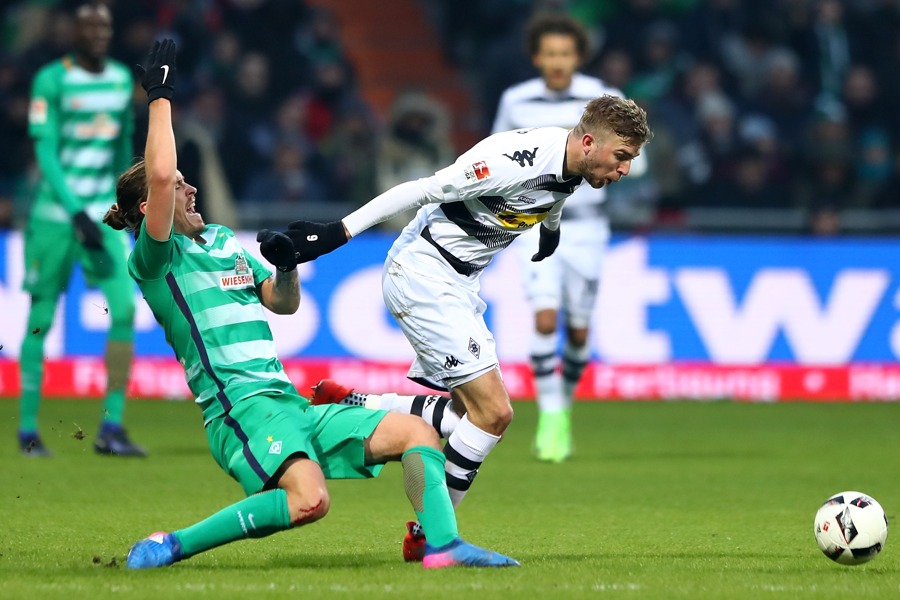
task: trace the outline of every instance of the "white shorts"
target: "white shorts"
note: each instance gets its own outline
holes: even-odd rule
[[[521,236],[516,242],[521,264],[524,290],[533,311],[547,310],[564,311],[566,325],[577,328],[586,328],[590,325],[592,313],[597,300],[604,257],[610,234],[608,222],[604,220],[579,223],[564,220],[561,225],[560,245],[553,255],[539,262],[531,262],[531,256],[537,251],[539,236],[538,227]]]
[[[385,263],[382,278],[382,287],[385,304],[417,354],[407,376],[413,379],[426,379],[442,383],[448,389],[472,379],[498,365],[494,339],[483,318],[487,305],[478,295],[479,283],[477,278],[464,277],[438,270],[423,273],[388,259]]]

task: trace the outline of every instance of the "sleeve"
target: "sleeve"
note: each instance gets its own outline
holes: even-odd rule
[[[174,239],[171,233],[168,239],[164,241],[154,240],[142,226],[136,241],[135,245],[129,260],[129,270],[135,279],[141,281],[154,280],[162,278],[172,269],[174,250]]]
[[[562,211],[565,201],[562,200],[553,205],[546,218],[541,224],[549,230],[555,231],[559,228],[561,220]]]
[[[441,188],[435,176],[399,184],[378,196],[343,219],[343,223],[352,237],[371,227],[407,210],[413,208],[445,201]]]
[[[272,275],[272,271],[254,256],[245,250],[244,255],[247,260],[254,275],[254,284],[258,286]]]
[[[515,184],[521,181],[528,171],[524,170],[516,163],[501,154],[481,154],[487,158],[474,158],[471,150],[453,165],[437,172],[435,176],[441,188],[445,202],[465,201],[487,195],[505,196]]]
[[[497,113],[492,127],[491,134],[511,130],[516,128],[512,122],[510,116],[510,108],[509,93],[508,92],[504,92],[499,103]]]
[[[47,68],[40,70],[33,83],[29,111],[29,134],[35,141],[35,155],[38,166],[44,179],[53,191],[55,196],[71,216],[83,209],[81,201],[69,188],[65,180],[65,175],[59,159],[59,109],[60,95],[59,84],[52,69]]]

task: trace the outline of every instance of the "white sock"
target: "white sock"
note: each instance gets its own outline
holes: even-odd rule
[[[563,364],[562,373],[564,389],[564,399],[566,408],[572,406],[574,390],[581,378],[587,364],[590,354],[590,349],[588,344],[578,347],[574,346],[567,342],[564,349],[563,356]]]
[[[470,422],[468,415],[464,415],[448,440],[444,448],[446,459],[445,468],[449,493],[454,509],[458,506],[468,491],[484,459],[500,440],[500,436],[495,436],[480,429]]]
[[[534,332],[531,345],[531,364],[534,375],[538,404],[540,412],[554,412],[566,408],[566,402],[563,392],[563,379],[559,369],[560,361],[557,351],[559,339],[558,333],[545,334]]]
[[[421,417],[434,427],[441,437],[446,438],[450,436],[460,421],[460,418],[453,409],[451,397],[439,395],[421,395],[411,396],[392,393],[382,394],[360,394],[353,392],[341,403],[358,405],[362,405],[369,409],[375,410],[379,409],[402,414],[412,414]]]

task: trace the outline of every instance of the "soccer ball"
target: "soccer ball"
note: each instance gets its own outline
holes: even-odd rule
[[[860,492],[847,491],[835,495],[828,499],[816,513],[814,525],[814,534],[819,547],[826,556],[838,563],[848,565],[862,564],[874,558],[882,549],[888,533],[887,518],[880,504],[872,498]]]

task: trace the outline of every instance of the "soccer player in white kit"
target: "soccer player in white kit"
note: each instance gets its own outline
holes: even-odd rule
[[[566,201],[561,220],[565,231],[555,254],[539,262],[529,260],[538,243],[536,227],[516,242],[521,258],[525,291],[534,312],[534,331],[531,343],[530,358],[536,386],[539,418],[534,448],[538,460],[562,462],[572,453],[571,412],[574,391],[590,357],[588,338],[589,327],[598,292],[603,260],[610,233],[609,224],[601,206],[606,196],[605,190],[580,185]],[[583,26],[567,15],[542,14],[531,20],[526,33],[527,49],[540,76],[508,88],[502,95],[493,126],[493,133],[529,127],[575,127],[588,100],[604,94],[623,96],[622,92],[576,70],[585,58],[588,42]],[[560,310],[564,315],[566,336],[561,358],[558,321]]]
[[[300,220],[290,224],[286,233],[292,239],[299,263],[307,261],[334,250],[363,231],[409,208],[420,208],[390,249],[383,271],[382,285],[385,304],[417,353],[408,377],[436,388],[449,390],[455,406],[466,409],[444,445],[447,484],[454,507],[464,498],[481,465],[512,420],[513,410],[500,373],[494,339],[483,318],[486,304],[479,296],[479,277],[494,255],[531,228],[540,230],[538,247],[531,260],[541,261],[553,253],[559,241],[563,201],[583,183],[598,189],[628,174],[631,162],[651,135],[644,110],[631,101],[607,94],[587,102],[580,120],[572,131],[557,126],[525,129],[491,135],[460,156],[455,163],[432,176],[400,184],[339,221],[324,224]],[[411,412],[411,407],[396,405],[379,407],[393,412]]]

